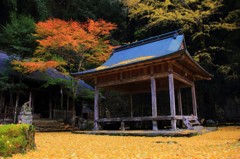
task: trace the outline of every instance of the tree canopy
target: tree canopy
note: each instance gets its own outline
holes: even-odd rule
[[[38,70],[43,70],[49,68],[56,68],[63,72],[66,72],[65,68],[60,66],[68,65],[71,71],[80,71],[83,66],[84,62],[90,62],[94,64],[99,64],[105,61],[109,56],[111,52],[112,48],[109,42],[108,37],[110,35],[110,31],[116,28],[116,25],[105,21],[101,19],[96,21],[89,19],[87,22],[81,23],[74,21],[66,21],[58,19],[50,19],[43,22],[37,22],[34,36],[35,36],[39,45],[37,47],[34,53],[33,58],[24,60],[23,61],[15,60],[13,63],[16,69],[21,70],[24,72],[32,72]],[[76,64],[78,65],[76,68]]]

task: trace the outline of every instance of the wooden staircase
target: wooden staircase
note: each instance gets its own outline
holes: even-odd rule
[[[196,116],[184,116],[182,120],[183,120],[183,122],[187,128],[187,129],[192,130],[199,130],[203,129],[203,125],[202,127]]]

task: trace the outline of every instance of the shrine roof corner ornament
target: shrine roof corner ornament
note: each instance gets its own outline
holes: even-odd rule
[[[97,74],[106,72],[110,72],[114,70],[123,69],[127,67],[134,67],[137,65],[154,62],[155,63],[158,61],[169,61],[178,59],[184,61],[184,65],[194,72],[196,75],[196,79],[211,79],[212,75],[203,68],[191,57],[186,48],[185,40],[183,35],[180,30],[176,30],[171,32],[156,36],[152,37],[139,41],[130,44],[124,45],[113,50],[111,57],[104,63],[100,66],[96,68],[80,72],[72,73],[72,75],[80,77],[91,77]]]

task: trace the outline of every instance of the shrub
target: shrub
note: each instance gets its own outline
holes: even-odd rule
[[[93,130],[94,126],[94,122],[93,121],[89,121],[88,120],[87,125],[85,130]]]
[[[10,156],[15,153],[24,153],[28,150],[35,149],[35,139],[34,141],[35,134],[35,130],[34,126],[26,124],[18,124],[16,125],[13,124],[9,125],[0,125],[0,156],[5,156],[3,157]]]

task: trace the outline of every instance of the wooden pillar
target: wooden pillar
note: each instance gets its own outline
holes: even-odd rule
[[[67,95],[67,108],[66,108],[68,112],[69,110],[69,95]]]
[[[29,105],[33,112],[32,105],[32,90],[30,90],[29,95]]]
[[[98,105],[99,95],[99,91],[97,86],[95,86],[95,91],[94,106],[94,130],[99,130],[99,128],[97,120],[99,119]]]
[[[124,131],[125,131],[125,125],[124,121],[121,121],[121,130]]]
[[[69,110],[69,95],[67,94],[66,108],[66,109],[65,113],[66,111],[66,116],[69,116],[70,115]]]
[[[176,121],[175,117],[176,113],[175,108],[175,99],[174,84],[174,80],[172,72],[169,72],[168,76],[169,82],[169,91],[170,101],[170,105],[171,115],[173,118],[171,121],[171,126],[172,130],[176,130]]]
[[[52,95],[50,91],[49,98],[49,119],[52,119]]]
[[[130,116],[133,117],[133,107],[132,94],[129,95],[129,99],[130,111]]]
[[[60,90],[61,98],[60,97],[61,101],[60,106],[63,111],[63,90],[61,86]]]
[[[192,100],[193,110],[193,115],[196,116],[197,116],[197,108],[196,95],[195,90],[195,86],[194,83],[191,87]]]
[[[178,107],[178,114],[182,116],[183,115],[182,108],[182,103],[181,90],[179,87],[177,90]]]
[[[152,75],[151,77],[151,89],[152,105],[152,117],[157,117],[157,106],[156,91],[156,82],[154,77]],[[155,131],[159,130],[158,129],[157,121],[154,121],[153,119],[152,124],[152,129]]]
[[[32,91],[32,98],[31,102],[32,110],[32,114],[34,114],[35,110],[34,104],[35,102],[35,95]]]

